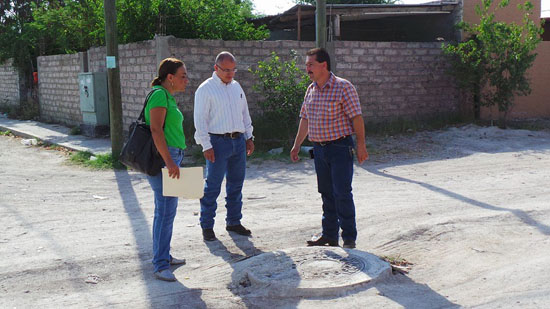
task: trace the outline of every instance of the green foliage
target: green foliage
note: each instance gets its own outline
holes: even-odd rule
[[[95,169],[125,169],[125,166],[120,163],[119,161],[114,159],[111,154],[105,154],[93,155],[92,153],[83,151],[79,151],[70,155],[69,161],[75,164],[81,165]]]
[[[533,5],[529,2],[518,5],[518,9],[523,15],[522,24],[500,22],[495,20],[495,12],[490,10],[493,0],[482,0],[481,6],[476,5],[476,12],[480,19],[479,24],[470,24],[462,22],[457,25],[460,29],[471,35],[469,40],[456,44],[444,44],[442,48],[445,55],[450,58],[452,65],[451,74],[456,77],[461,87],[478,98],[481,104],[485,106],[497,106],[500,112],[503,112],[503,121],[505,121],[507,113],[513,104],[513,100],[516,95],[528,95],[531,91],[526,72],[532,66],[537,54],[533,52],[541,40],[542,28],[529,18],[533,10]],[[495,10],[506,7],[509,1],[502,0]]]
[[[103,0],[11,0],[0,2],[0,10],[3,14],[0,18],[0,63],[12,57],[16,67],[32,72],[36,66],[36,56],[44,55],[71,53],[86,50],[91,47],[104,45],[104,15]],[[245,19],[252,16],[252,5],[250,0],[116,0],[118,40],[121,44],[138,41],[152,39],[155,34],[172,35],[181,38],[219,39],[228,40],[252,40],[263,39],[268,36],[268,30],[264,27],[256,28]]]
[[[71,128],[69,132],[69,135],[80,135],[81,133],[81,128],[79,126],[75,126]]]
[[[39,42],[40,54],[58,54],[73,53],[86,50],[90,47],[103,45],[105,33],[104,29],[103,0],[88,0],[84,1],[75,1],[43,2],[33,3],[32,8],[32,15],[34,20],[30,25]]]
[[[263,111],[263,115],[262,124],[272,128],[272,134],[282,134],[288,142],[291,142],[293,134],[295,133],[298,121],[299,112],[302,104],[304,95],[310,82],[308,77],[303,70],[297,67],[296,62],[297,56],[295,51],[291,51],[289,59],[285,61],[274,52],[271,55],[270,60],[258,62],[257,69],[249,69],[257,78],[258,82],[253,87],[254,91],[260,93],[264,96],[258,103]],[[255,128],[259,127],[256,121]],[[260,129],[255,132],[261,132]]]

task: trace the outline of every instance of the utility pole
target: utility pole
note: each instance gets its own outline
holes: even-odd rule
[[[316,0],[316,47],[326,48],[327,37],[326,30],[326,0]]]
[[[110,133],[112,153],[113,159],[118,160],[122,147],[123,142],[122,127],[122,110],[121,97],[120,74],[118,56],[118,48],[116,22],[116,9],[115,0],[104,0],[105,28],[106,54],[108,81],[109,102],[110,124]]]

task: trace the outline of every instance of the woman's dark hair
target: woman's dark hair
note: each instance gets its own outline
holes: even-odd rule
[[[162,83],[166,78],[168,74],[172,74],[174,75],[180,67],[184,66],[184,62],[178,59],[174,58],[164,58],[166,59],[162,60],[159,66],[158,71],[158,76],[154,78],[152,82],[151,81],[151,86],[155,86],[163,84]]]
[[[306,54],[307,56],[311,56],[315,55],[316,57],[316,61],[320,63],[325,62],[327,63],[327,70],[331,72],[331,68],[330,57],[327,51],[323,48],[316,48],[309,50]]]

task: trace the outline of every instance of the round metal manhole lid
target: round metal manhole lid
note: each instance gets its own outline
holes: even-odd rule
[[[390,265],[376,256],[369,253],[356,250],[344,249],[337,247],[301,247],[265,253],[259,255],[238,263],[234,266],[236,271],[240,269],[248,279],[252,288],[269,288],[268,294],[280,296],[296,296],[327,295],[351,289],[383,278],[391,273]]]

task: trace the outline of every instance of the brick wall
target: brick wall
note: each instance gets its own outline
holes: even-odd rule
[[[399,118],[420,120],[440,115],[459,112],[460,100],[454,81],[444,73],[447,65],[441,57],[440,43],[388,42],[361,42],[343,41],[334,43],[333,54],[333,70],[339,76],[350,80],[356,87],[360,96],[363,112],[367,122],[388,122]],[[150,88],[149,84],[156,74],[158,56],[174,56],[186,62],[190,80],[186,93],[175,95],[182,112],[192,114],[194,93],[199,85],[212,74],[215,56],[222,50],[232,51],[238,61],[236,77],[246,92],[252,114],[257,110],[257,103],[262,94],[252,92],[252,86],[255,82],[254,76],[247,70],[262,60],[267,60],[273,50],[283,58],[288,55],[290,50],[296,50],[301,57],[298,64],[305,68],[305,52],[314,46],[314,42],[284,41],[232,41],[179,39],[168,36],[166,47],[162,47],[159,39],[128,44],[119,46],[119,58],[124,129],[136,118],[141,110],[144,98]],[[50,119],[69,124],[77,124],[81,119],[78,101],[78,56],[72,55],[39,57],[40,91],[43,116],[48,115]],[[88,64],[90,72],[105,72],[105,47],[98,47],[88,50]]]
[[[123,129],[126,130],[132,121],[138,117],[143,105],[144,99],[150,88],[150,83],[156,74],[156,59],[155,40],[132,43],[119,46],[119,64],[120,74]],[[106,51],[105,47],[92,48],[88,51],[89,63],[89,68],[91,72],[106,72]]]
[[[245,91],[251,112],[253,113],[258,110],[257,102],[261,98],[261,94],[253,92],[252,87],[256,81],[253,74],[248,71],[249,68],[255,68],[258,62],[269,59],[271,52],[274,51],[278,53],[282,59],[288,59],[290,54],[291,49],[296,50],[299,55],[304,55],[300,65],[305,65],[305,56],[306,51],[314,47],[314,42],[282,41],[232,41],[210,40],[184,40],[173,38],[169,42],[171,52],[174,56],[184,61],[188,70],[190,81],[184,94],[178,96],[182,111],[187,112],[192,112],[193,108],[194,93],[198,87],[203,81],[212,76],[214,63],[216,55],[222,51],[230,51],[237,59],[237,72],[235,78],[241,85]]]
[[[75,126],[82,123],[82,115],[80,109],[80,100],[78,82],[78,74],[81,70],[79,54],[69,54],[67,55],[58,55],[38,57],[39,98],[41,118],[45,121],[51,121],[61,123],[70,126]]]
[[[11,59],[0,65],[0,106],[18,106],[20,97],[19,88],[19,75],[17,69],[12,66],[12,62]]]
[[[405,119],[424,119],[443,114],[459,112],[459,96],[453,79],[444,73],[448,65],[441,59],[440,43],[390,42],[358,42],[344,41],[336,43],[335,50],[336,70],[338,75],[351,81],[356,87],[361,100],[363,113],[367,121],[374,122],[386,122],[400,118]]]

